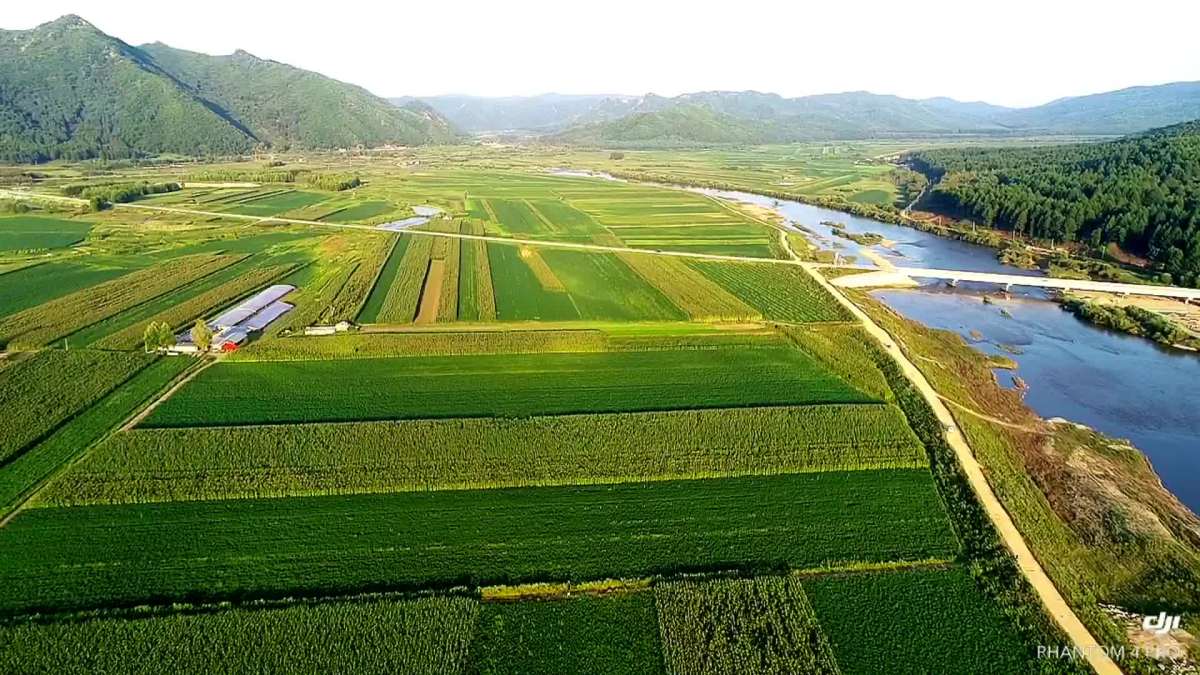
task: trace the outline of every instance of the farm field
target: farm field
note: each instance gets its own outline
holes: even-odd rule
[[[73,204],[36,204],[27,218],[60,221],[79,238],[38,248],[0,249],[0,405],[24,413],[0,419],[0,672],[121,672],[135,660],[172,672],[629,673],[760,673],[971,672],[1035,670],[1031,646],[1059,640],[1011,577],[1000,591],[988,576],[1006,561],[978,514],[908,384],[852,316],[799,265],[654,255],[666,251],[787,260],[778,229],[759,214],[683,189],[555,173],[553,166],[590,167],[643,178],[793,183],[777,187],[877,204],[899,197],[866,149],[772,148],[675,153],[631,151],[621,160],[600,152],[482,145],[279,156],[223,163],[50,164],[30,189],[55,196],[83,185],[179,181],[184,187],[86,214]],[[226,353],[170,356],[145,353],[146,325],[162,322],[177,336],[274,282],[296,286],[283,300],[295,308]],[[416,233],[375,227],[422,213],[422,205],[439,209]],[[550,241],[616,247],[610,252],[553,248]]]
[[[91,224],[86,222],[38,217],[14,216],[12,217],[0,217],[0,252],[9,251],[34,251],[66,247],[84,240],[91,228]]]
[[[855,563],[953,558],[958,545],[928,469],[894,469],[600,485],[422,492],[348,496],[27,509],[0,530],[0,585],[0,613],[134,605],[150,602],[344,593],[375,589],[446,588],[462,584],[587,580],[724,569],[775,570]]]
[[[65,463],[85,451],[105,434],[127,418],[191,364],[180,359],[159,359],[142,369],[90,407],[79,412],[19,455],[0,466],[0,513],[7,513],[20,497],[28,494]]]
[[[0,317],[39,305],[89,286],[113,279],[130,270],[112,267],[104,268],[65,262],[50,262],[0,274]]]
[[[597,414],[506,419],[476,419],[131,430],[109,439],[42,493],[42,504],[66,505],[395,491],[611,483],[653,480],[928,466],[924,451],[895,406],[854,405],[724,409],[628,414]]]
[[[993,606],[983,600],[966,570],[956,568],[900,571],[872,574],[830,575],[803,582],[816,616],[829,635],[833,653],[844,673],[913,672],[978,673],[978,664],[986,663],[998,672],[1020,672],[1023,667],[1022,649],[1019,641]],[[889,636],[897,634],[922,637],[897,645]],[[864,617],[863,607],[871,608],[869,618]]]
[[[658,643],[656,614],[652,594],[641,592],[545,601],[483,603],[480,607],[475,636],[470,649],[469,672],[555,675],[563,673],[599,672],[625,675],[666,673]]]
[[[26,673],[127,672],[131,664],[147,661],[163,672],[349,672],[431,674],[462,672],[477,612],[476,603],[464,598],[435,598],[410,601],[369,601],[332,604],[312,604],[144,617],[126,620],[112,618],[47,625],[31,623],[0,628],[0,671]]]
[[[800,350],[769,344],[758,346],[643,351],[360,359],[345,361],[225,362],[208,369],[150,414],[144,425],[163,427],[486,416],[518,417],[531,415],[804,404],[870,402],[870,397],[856,390]]]

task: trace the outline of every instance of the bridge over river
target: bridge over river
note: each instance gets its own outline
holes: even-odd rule
[[[1126,295],[1136,295],[1174,298],[1187,302],[1200,299],[1200,289],[1058,278],[1039,276],[910,267],[879,267],[856,265],[820,265],[826,267],[867,270],[868,273],[838,277],[833,283],[846,287],[867,287],[904,285],[917,278],[942,279],[954,285],[960,282],[977,282],[1001,285],[1007,290],[1013,286],[1050,288],[1065,291],[1095,291]]]

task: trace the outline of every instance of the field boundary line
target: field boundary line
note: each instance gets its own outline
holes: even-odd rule
[[[257,216],[131,203],[111,204],[112,209],[129,209],[239,220],[261,224],[275,222],[279,223],[371,232],[379,234],[396,233],[417,236],[429,236],[488,242],[520,246],[569,249],[608,253],[623,253],[720,261],[792,265],[799,265],[796,261],[782,259],[654,249],[641,249],[632,247],[530,239],[412,229],[386,230],[375,226],[347,223],[335,223],[270,216]],[[83,205],[88,203],[84,200],[59,196],[0,189],[0,197],[29,201],[48,200]]]
[[[944,438],[953,451],[972,489],[1006,547],[1010,552],[1046,610],[1098,675],[1122,675],[1120,669],[1073,611],[1039,562],[987,480],[982,468],[949,409],[920,370],[904,353],[894,338],[817,271],[813,265],[803,264],[802,268],[854,315],[860,319],[868,333],[879,342],[930,406],[945,430]]]
[[[79,462],[93,448],[107,440],[115,434],[126,430],[128,422],[105,431],[96,441],[81,449],[71,458],[58,466],[52,471],[38,484],[21,496],[8,513],[0,519],[0,529],[4,528],[21,512],[26,509],[29,503],[57,478]],[[198,369],[186,370],[177,377],[176,381],[180,384],[188,380],[206,365]],[[119,386],[124,386],[141,372],[140,370]],[[140,413],[136,412],[130,418],[137,418]],[[172,391],[178,386],[172,386],[167,391]],[[145,368],[153,367],[152,363]],[[100,401],[95,404],[99,405]]]
[[[201,372],[219,361],[215,358],[206,359],[197,367],[193,367],[186,371],[173,382],[147,405],[128,419],[125,423],[121,425],[118,431],[122,432],[131,430],[135,427],[166,400]]]

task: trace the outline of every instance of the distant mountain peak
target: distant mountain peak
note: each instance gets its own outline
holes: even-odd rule
[[[67,14],[42,25],[42,27],[77,28],[87,28],[97,30],[94,25],[85,20],[81,17],[75,14]]]
[[[0,31],[0,128],[0,161],[40,162],[58,158],[133,157],[158,154],[227,155],[246,153],[260,146],[301,149],[368,147],[448,142],[458,135],[436,111],[400,110],[362,88],[253,55],[241,48],[229,56],[214,56],[174,49],[160,42],[134,47],[97,29],[77,15],[67,15],[30,30]]]

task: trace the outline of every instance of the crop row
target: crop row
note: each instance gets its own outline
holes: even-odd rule
[[[112,349],[130,349],[136,347],[141,341],[145,325],[151,322],[164,322],[173,329],[179,329],[198,317],[202,317],[213,310],[223,307],[293,270],[294,265],[278,265],[253,269],[231,280],[193,297],[151,317],[145,322],[140,322],[112,334],[96,343],[96,347]]]
[[[163,388],[191,362],[185,359],[159,359],[143,369],[88,408],[78,413],[43,439],[0,467],[0,514],[11,507],[65,463],[100,440],[102,436],[133,414],[137,407]]]
[[[87,350],[43,350],[0,371],[0,427],[0,462],[8,461],[57,426],[104,395],[150,362],[152,357],[140,354],[113,353]]]
[[[745,580],[685,581],[657,585],[654,589],[663,653],[669,672],[684,675],[711,673],[766,674],[801,673],[817,675],[840,675],[841,671],[799,580],[788,577],[764,577]]]
[[[896,408],[882,405],[784,407],[502,419],[486,418],[359,423],[132,430],[110,438],[43,492],[39,501],[55,505],[234,498],[415,490],[610,483],[687,478],[927,466],[924,451]]]
[[[755,320],[761,318],[759,311],[748,305],[740,299],[708,279],[677,258],[645,254],[623,253],[618,256],[645,280],[661,292],[693,320]]]
[[[608,341],[599,330],[512,330],[404,332],[390,333],[349,333],[330,336],[301,337],[266,341],[254,344],[230,356],[230,361],[296,361],[418,356],[445,356],[479,354],[577,352],[597,352],[608,350]]]
[[[849,321],[852,317],[805,271],[797,266],[772,264],[701,261],[691,261],[691,265],[724,288],[761,312],[762,316],[770,320],[797,323],[827,321]]]
[[[307,284],[299,288],[294,296],[295,308],[280,319],[277,325],[281,330],[297,331],[307,326],[319,323],[321,317],[334,302],[338,295],[358,268],[358,263],[325,265],[321,261],[309,268],[312,277]],[[290,297],[289,302],[294,299]]]
[[[388,288],[378,315],[378,321],[382,323],[409,323],[414,320],[436,241],[434,237],[424,236],[402,235],[412,237],[405,250],[395,277]]]
[[[892,469],[601,485],[518,488],[26,509],[0,530],[0,613],[144,604],[148,602],[357,592],[361,590],[620,578],[691,571],[805,568],[836,562],[881,562],[953,557],[958,546],[928,469]]]
[[[47,624],[30,622],[0,628],[0,671],[11,673],[113,673],[124,672],[197,673],[214,672],[237,673],[340,672],[433,675],[462,672],[478,611],[478,603],[462,597],[437,597],[401,602],[381,600],[362,602],[296,604],[280,608],[249,608],[124,620],[116,618]]]
[[[443,276],[438,303],[437,321],[442,322],[454,321],[458,318],[459,282],[460,276],[461,240],[445,238],[440,240],[442,245],[441,258],[443,262]]]
[[[195,255],[177,258],[120,277],[25,310],[0,320],[0,342],[18,346],[40,346],[184,285],[237,262],[241,257],[230,255]]]
[[[369,240],[369,248],[362,253],[359,261],[344,283],[338,290],[332,301],[323,309],[318,317],[318,323],[331,324],[344,320],[354,320],[361,311],[396,243],[394,238],[385,240],[373,238]]]
[[[699,352],[692,350],[537,354],[514,354],[326,361],[222,362],[204,371],[155,410],[145,424],[163,427],[490,416],[512,417],[577,413],[868,402],[872,399],[848,385],[807,354],[789,347],[735,347]]]
[[[496,303],[490,264],[486,242],[477,240],[465,240],[460,245],[459,318],[465,321],[492,321],[496,319]],[[484,234],[483,224],[473,220],[466,220],[463,224],[463,233],[479,235]]]

